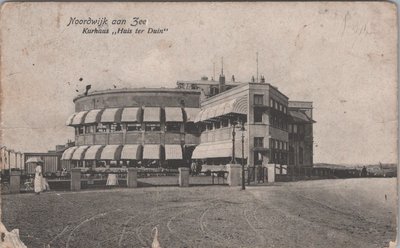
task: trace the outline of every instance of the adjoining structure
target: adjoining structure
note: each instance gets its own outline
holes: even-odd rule
[[[190,81],[178,81],[175,89],[156,88],[118,89],[91,92],[74,98],[75,112],[67,121],[67,125],[75,127],[75,146],[65,150],[62,160],[70,160],[78,166],[122,165],[129,166],[157,166],[174,167],[189,166],[191,160],[196,160],[207,165],[223,165],[234,162],[241,163],[244,154],[244,163],[250,166],[275,165],[277,174],[285,174],[289,168],[311,167],[313,163],[313,131],[312,102],[289,101],[289,98],[262,78],[261,82],[240,83],[232,81],[227,83],[222,73],[218,82],[204,77],[200,80]],[[242,149],[242,137],[244,135],[244,149]],[[234,154],[237,161],[232,161]]]

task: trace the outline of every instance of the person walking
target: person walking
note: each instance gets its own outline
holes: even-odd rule
[[[36,165],[35,171],[34,186],[34,191],[36,194],[40,194],[43,190],[43,179],[42,168],[41,163],[37,162]]]

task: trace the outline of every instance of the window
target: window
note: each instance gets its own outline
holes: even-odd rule
[[[107,132],[107,125],[101,124],[101,123],[97,125],[96,132],[98,132],[102,133]]]
[[[161,131],[161,128],[160,123],[146,123],[145,126],[145,131]]]
[[[122,131],[122,127],[121,124],[117,123],[112,123],[110,126],[110,132],[113,132]]]
[[[95,126],[91,125],[90,126],[86,126],[85,129],[85,133],[94,133],[95,129]]]
[[[126,126],[126,130],[129,131],[141,131],[141,124],[139,123],[127,123]]]
[[[303,164],[303,148],[301,147],[299,147],[299,164]]]
[[[215,129],[219,129],[221,127],[221,123],[219,122],[215,122],[214,125]]]
[[[254,109],[254,122],[261,122],[263,121],[262,114],[263,116],[263,111],[260,109]]]
[[[283,110],[283,111],[286,115],[287,112],[287,109],[284,105]]]
[[[271,138],[269,144],[270,142],[269,147],[270,145],[270,149],[274,149],[274,139]]]
[[[254,137],[254,147],[264,147],[263,140],[265,138],[261,137]]]
[[[274,102],[274,108],[277,109],[278,109],[278,105],[279,103],[275,101]]]
[[[222,127],[228,127],[229,123],[228,119],[223,119],[221,123]]]
[[[295,123],[293,126],[293,133],[297,133],[297,125]]]
[[[289,133],[292,133],[292,125],[290,124],[288,124],[288,127]]]
[[[298,130],[299,134],[303,134],[304,132],[304,125],[298,125]]]
[[[289,149],[289,164],[292,165],[294,164],[294,150],[293,146],[290,146]]]
[[[181,123],[177,122],[167,122],[166,125],[166,131],[171,132],[180,132],[181,127]]]
[[[76,128],[76,135],[80,135],[84,133],[84,127],[82,126],[80,126]]]
[[[213,124],[212,123],[208,123],[206,126],[206,130],[212,130],[213,128]]]
[[[271,97],[270,99],[270,107],[273,108],[274,106],[274,101]]]
[[[263,99],[263,95],[254,95],[254,105],[262,105],[264,104]]]

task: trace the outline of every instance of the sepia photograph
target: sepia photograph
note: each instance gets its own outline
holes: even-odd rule
[[[398,120],[397,5],[390,2],[314,2],[8,2],[1,5],[0,96],[0,247],[11,248],[149,247],[153,248],[266,247],[377,248],[397,247],[398,203]]]

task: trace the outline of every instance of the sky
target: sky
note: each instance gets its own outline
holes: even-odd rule
[[[65,121],[74,111],[73,97],[84,91],[85,85],[92,84],[92,90],[101,90],[116,87],[176,87],[176,80],[193,80],[213,76],[213,65],[220,71],[220,59],[224,57],[224,72],[228,79],[234,74],[237,81],[248,82],[256,72],[256,53],[259,53],[259,72],[264,75],[267,82],[275,86],[292,100],[312,101],[314,106],[314,162],[339,163],[349,164],[360,163],[397,162],[397,156],[397,34],[395,5],[387,2],[310,2],[306,3],[294,2],[248,3],[9,3],[2,6],[1,21],[1,144],[20,152],[44,152],[73,138],[73,128],[65,126]],[[71,17],[81,19],[107,17],[110,23],[113,19],[126,19],[128,24],[122,26],[127,29],[135,16],[148,21],[140,28],[169,29],[162,34],[83,34],[81,30],[89,25],[68,25]],[[117,30],[118,26],[108,23],[109,30]]]

